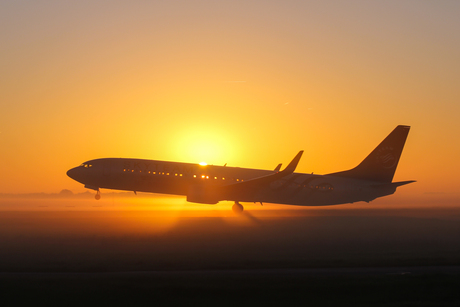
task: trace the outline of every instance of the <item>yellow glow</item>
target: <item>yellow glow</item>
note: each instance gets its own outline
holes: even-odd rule
[[[9,162],[1,164],[0,193],[56,192],[66,188],[76,192],[85,192],[83,185],[66,176],[67,170],[93,158],[116,157],[149,159],[195,163],[206,161],[211,165],[224,165],[273,170],[278,163],[287,164],[300,149],[306,150],[296,171],[308,173],[322,174],[354,168],[398,124],[412,125],[394,180],[418,180],[416,184],[399,188],[396,195],[408,192],[460,194],[460,182],[455,176],[460,170],[460,135],[458,76],[460,69],[458,35],[460,20],[449,4],[437,7],[431,23],[415,14],[408,20],[399,16],[411,3],[397,5],[398,9],[388,9],[386,2],[356,2],[343,7],[319,3],[311,7],[307,1],[275,2],[270,5],[245,5],[243,19],[241,8],[229,2],[196,11],[167,2],[158,9],[152,0],[140,2],[126,11],[126,5],[115,5],[108,11],[85,15],[85,22],[76,24],[81,12],[92,12],[101,8],[91,2],[76,1],[74,10],[51,2],[44,3],[39,18],[29,18],[29,10],[23,9],[20,2],[11,2],[11,9],[1,11],[3,36],[0,60],[3,76],[0,109],[0,160]],[[395,21],[394,27],[387,27],[387,20]],[[74,29],[62,37],[62,29]]]
[[[236,144],[234,141],[231,131],[224,129],[216,129],[216,127],[207,126],[191,129],[187,126],[185,131],[183,130],[178,130],[172,139],[175,146],[175,148],[171,148],[170,156],[175,157],[175,161],[182,161],[187,162],[200,161],[199,165],[205,166],[209,164],[203,161],[212,161],[212,164],[223,164],[229,160],[234,160],[234,148]]]

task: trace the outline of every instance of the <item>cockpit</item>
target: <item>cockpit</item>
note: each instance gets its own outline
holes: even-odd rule
[[[100,162],[93,160],[88,161],[84,162],[78,166],[71,169],[67,172],[67,175],[73,179],[80,182],[85,183],[88,178],[92,178],[99,175],[102,175],[102,171],[101,164]]]

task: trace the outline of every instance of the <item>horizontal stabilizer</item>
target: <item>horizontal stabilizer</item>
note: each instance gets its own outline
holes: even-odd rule
[[[372,187],[379,188],[393,187],[397,187],[409,184],[417,181],[413,180],[410,180],[412,181],[405,181],[390,183],[379,184],[371,185]]]

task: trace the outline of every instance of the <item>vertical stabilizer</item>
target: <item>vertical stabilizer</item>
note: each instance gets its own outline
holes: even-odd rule
[[[329,174],[330,175],[358,179],[368,180],[386,183],[391,183],[399,161],[410,127],[408,126],[399,125],[356,167],[350,170]]]

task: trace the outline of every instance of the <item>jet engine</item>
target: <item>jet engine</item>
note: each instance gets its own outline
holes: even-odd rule
[[[218,187],[214,186],[200,185],[194,185],[189,188],[187,195],[187,201],[190,202],[206,204],[216,204],[219,202],[218,191]]]

